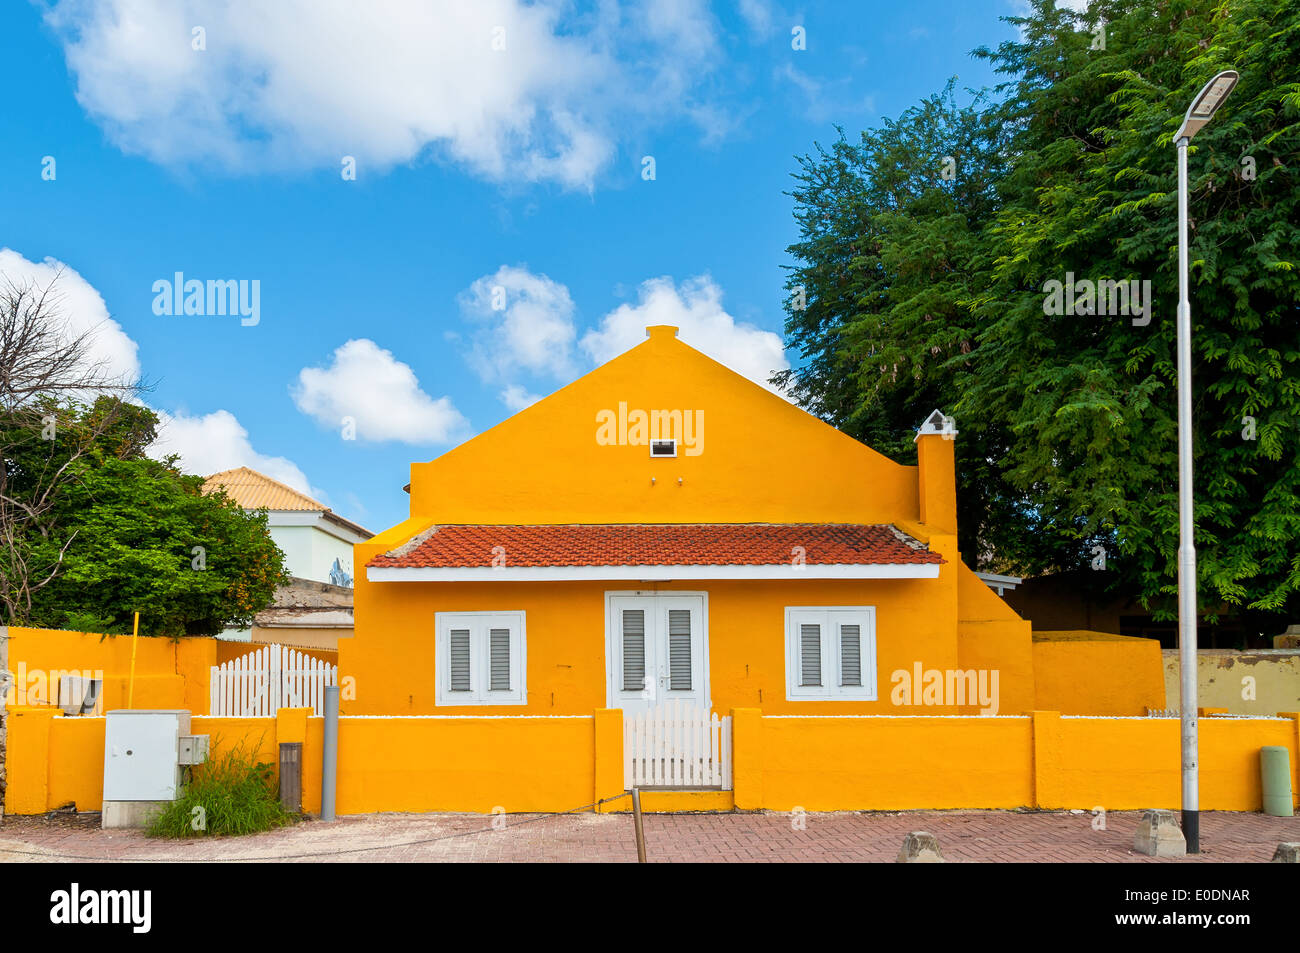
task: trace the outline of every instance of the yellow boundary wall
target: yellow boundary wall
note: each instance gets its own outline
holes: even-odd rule
[[[1179,723],[1177,719],[1080,716],[1041,711],[1023,717],[834,717],[764,716],[756,709],[733,709],[734,791],[736,808],[788,811],[798,806],[810,811],[1040,807],[1047,809],[1119,810],[1180,807]],[[1297,752],[1300,748],[1300,713],[1284,713],[1273,719],[1200,719],[1200,797],[1203,810],[1259,811],[1262,807],[1259,748],[1280,744],[1290,750],[1293,799],[1297,789]]]
[[[1118,810],[1179,807],[1179,724],[1175,719],[1062,716],[1052,711],[1025,716],[765,716],[756,708],[733,709],[733,793],[703,795],[651,792],[649,809],[749,809],[825,811],[1027,807]],[[543,812],[573,810],[623,793],[622,711],[602,709],[587,716],[343,716],[340,720],[337,811],[340,815],[392,811]],[[82,811],[101,807],[105,719],[64,716],[52,709],[26,707],[9,711],[7,814],[40,814],[73,801]],[[1259,747],[1279,744],[1290,751],[1295,793],[1300,735],[1300,712],[1271,719],[1201,719],[1201,807],[1206,810],[1260,811]],[[274,719],[192,718],[192,731],[209,735],[214,758],[239,745],[274,764],[279,742],[304,743],[303,802],[307,812],[319,811],[323,721],[305,709],[282,709]],[[626,810],[627,804],[616,800],[602,810]]]
[[[336,812],[354,814],[382,811],[465,811],[483,813],[571,810],[623,792],[621,711],[605,710],[583,717],[341,717]],[[80,810],[101,809],[105,724],[104,717],[67,717],[50,707],[17,707],[9,710],[6,814],[40,814],[71,802]],[[281,709],[275,718],[232,719],[193,716],[190,731],[210,736],[210,759],[238,748],[274,765],[280,742],[303,742],[303,809],[315,813],[320,807],[324,720],[303,709]]]
[[[56,704],[59,679],[67,674],[104,678],[102,705],[104,711],[127,707],[131,666],[132,636],[9,626],[8,667],[13,676],[7,695],[7,704],[18,707]],[[209,705],[210,668],[217,663],[217,640],[209,637],[166,638],[140,636],[136,652],[134,706],[138,708],[179,708],[207,712]]]

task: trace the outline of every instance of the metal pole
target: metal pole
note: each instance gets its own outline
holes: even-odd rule
[[[1188,137],[1177,140],[1178,173],[1179,299],[1177,321],[1178,429],[1179,463],[1179,548],[1178,552],[1181,739],[1182,827],[1188,853],[1199,853],[1198,731],[1197,716],[1197,585],[1194,537],[1193,498],[1191,347],[1191,324],[1188,285]]]
[[[136,656],[138,640],[138,631],[139,613],[135,611],[134,618],[130,672],[128,694],[128,709],[133,708],[134,683],[136,663]]]
[[[335,821],[335,806],[338,736],[339,700],[339,686],[326,686],[324,697],[324,710],[321,821]]]
[[[638,863],[646,863],[646,854],[639,788],[633,787],[632,792],[635,837],[638,857]]]

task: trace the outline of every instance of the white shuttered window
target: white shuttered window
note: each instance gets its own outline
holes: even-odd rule
[[[690,691],[692,687],[692,645],[691,612],[686,609],[670,609],[668,613],[669,661],[669,688],[673,691]]]
[[[440,706],[471,705],[518,705],[526,703],[525,677],[526,671],[525,613],[521,612],[461,612],[436,614],[435,677],[435,703]]]
[[[641,692],[646,688],[645,643],[645,622],[646,610],[641,608],[629,609],[621,610],[622,668],[622,692]]]
[[[859,607],[787,607],[786,612],[785,636],[786,642],[787,700],[876,700],[875,607]]]

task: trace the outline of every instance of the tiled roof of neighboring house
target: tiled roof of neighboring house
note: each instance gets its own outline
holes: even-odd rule
[[[326,505],[288,486],[247,467],[241,467],[213,474],[206,478],[203,491],[210,494],[217,486],[223,487],[229,496],[242,507],[248,509],[266,508],[273,510],[327,511]]]
[[[370,559],[369,568],[457,568],[490,567],[496,554],[503,553],[510,567],[788,565],[798,558],[811,565],[943,564],[943,558],[889,524],[706,524],[620,525],[445,525],[433,527],[394,550]]]
[[[243,509],[265,508],[274,511],[320,512],[329,520],[368,538],[374,535],[362,527],[333,513],[329,507],[305,494],[248,467],[241,467],[213,474],[206,478],[203,488],[204,493],[211,493],[218,487],[224,488],[227,494]]]

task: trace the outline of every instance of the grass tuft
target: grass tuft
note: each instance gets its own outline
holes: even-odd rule
[[[280,805],[275,765],[257,761],[241,745],[225,752],[215,759],[194,767],[179,799],[169,804],[152,822],[146,830],[147,837],[188,838],[215,835],[221,836],[242,835],[262,832],[291,823],[297,819]]]

